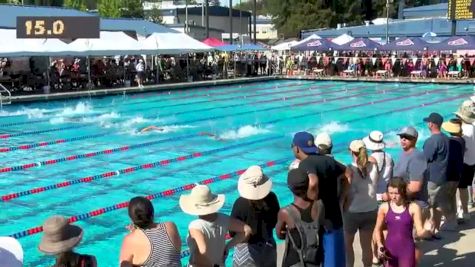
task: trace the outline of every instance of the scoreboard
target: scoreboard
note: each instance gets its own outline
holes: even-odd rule
[[[447,14],[449,19],[461,20],[470,19],[474,19],[475,17],[475,0],[450,0],[448,3],[448,12]]]

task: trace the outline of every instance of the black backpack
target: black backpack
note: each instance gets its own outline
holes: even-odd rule
[[[300,263],[291,266],[296,267],[307,267],[320,266],[321,260],[322,260],[319,254],[320,239],[319,241],[319,231],[324,219],[324,206],[321,200],[314,202],[318,210],[317,218],[312,222],[305,222],[301,220],[301,215],[290,205],[285,208],[294,222],[295,228],[299,234],[301,246],[299,248],[289,231],[286,236],[286,254],[288,250],[287,246],[291,245],[294,250],[299,254]]]

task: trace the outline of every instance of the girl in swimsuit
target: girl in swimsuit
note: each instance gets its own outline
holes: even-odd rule
[[[378,246],[378,256],[385,262],[384,267],[416,267],[416,260],[415,255],[416,249],[413,236],[413,227],[415,227],[417,236],[424,238],[430,235],[423,227],[421,209],[416,203],[412,203],[408,201],[406,189],[408,184],[401,178],[395,177],[390,180],[388,186],[388,192],[390,201],[381,205],[379,209],[376,225],[374,230],[373,237]],[[384,241],[383,230],[386,226],[388,233]]]

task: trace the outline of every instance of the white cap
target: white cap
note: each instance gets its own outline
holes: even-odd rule
[[[0,266],[17,267],[23,267],[23,250],[19,242],[15,239],[11,237],[0,237]]]
[[[330,135],[327,133],[325,132],[323,133],[318,134],[316,138],[315,139],[315,144],[316,144],[318,148],[318,146],[323,145],[327,147],[332,147],[332,141]]]

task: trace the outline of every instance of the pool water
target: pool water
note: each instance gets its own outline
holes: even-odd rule
[[[274,181],[273,191],[277,194],[282,207],[291,201],[291,195],[286,186],[286,171],[293,157],[290,147],[292,136],[297,131],[307,130],[315,134],[325,131],[332,135],[335,155],[338,160],[348,164],[350,159],[346,147],[352,139],[361,138],[372,130],[380,130],[385,133],[388,151],[396,157],[399,152],[397,130],[407,125],[415,125],[420,132],[419,147],[429,134],[421,119],[431,112],[436,111],[449,118],[458,105],[472,93],[473,85],[455,85],[318,81],[274,80],[274,81],[223,86],[182,91],[159,92],[59,101],[41,102],[6,106],[0,114],[1,161],[0,192],[3,200],[0,204],[0,235],[17,235],[25,251],[25,266],[51,266],[53,257],[44,257],[37,249],[41,234],[28,235],[24,231],[41,225],[47,217],[57,214],[72,216],[81,215],[76,223],[86,231],[78,252],[97,255],[99,266],[117,266],[121,242],[127,231],[124,227],[130,223],[126,209],[114,206],[138,195],[151,195],[186,185],[231,173],[230,178],[209,180],[213,192],[227,194],[223,212],[229,213],[234,200],[238,197],[236,172],[255,164],[264,164],[264,170]],[[186,243],[187,225],[194,218],[182,213],[177,203],[181,192],[169,192],[153,198],[157,221],[175,221],[182,238],[183,250],[187,250]],[[149,125],[161,127],[163,131],[153,131],[142,134],[138,130]],[[88,216],[83,215],[105,207],[109,208]],[[64,181],[74,181],[59,186]],[[203,133],[215,134],[218,138]]]

